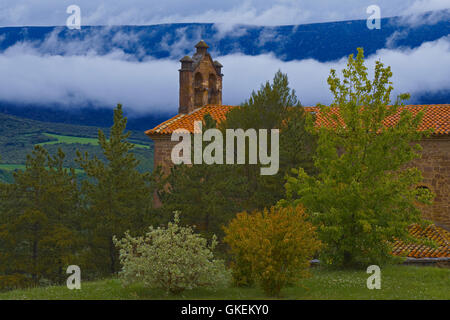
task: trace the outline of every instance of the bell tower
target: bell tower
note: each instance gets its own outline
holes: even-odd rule
[[[195,45],[196,51],[192,57],[186,56],[181,59],[181,69],[179,69],[179,113],[189,113],[208,104],[222,105],[222,80],[223,74],[221,73],[222,65],[217,61],[213,61],[211,56],[208,51],[209,46],[202,40]]]

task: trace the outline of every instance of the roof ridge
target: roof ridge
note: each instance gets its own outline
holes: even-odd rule
[[[186,114],[178,114],[173,117],[169,119],[158,125],[152,129],[145,131],[146,134],[149,133],[154,130],[157,132],[158,132],[165,128],[176,120],[177,120],[183,117]]]
[[[157,134],[169,134],[179,127],[191,129],[192,123],[200,118],[204,113],[208,112],[217,120],[221,121],[225,119],[228,111],[239,106],[233,105],[208,104],[197,108],[186,114],[178,114],[149,130],[145,131],[146,135]],[[407,105],[399,106],[399,111],[408,109],[415,114],[415,111],[425,111],[424,116],[418,130],[421,131],[429,129],[434,129],[433,136],[446,136],[450,134],[450,121],[446,121],[450,118],[450,104],[442,104],[414,105]],[[398,120],[399,114],[391,115],[385,119],[387,127],[395,124]],[[316,112],[320,110],[320,106],[302,106],[302,108],[308,112]],[[324,121],[323,117],[318,116],[318,125],[327,125]],[[339,107],[331,107],[336,110],[339,110]],[[332,126],[334,124],[328,124]]]

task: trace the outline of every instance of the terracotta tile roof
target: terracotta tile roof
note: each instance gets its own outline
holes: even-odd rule
[[[424,114],[421,123],[419,127],[419,131],[424,131],[429,129],[433,129],[433,135],[446,135],[450,134],[450,104],[443,104],[439,105],[408,105],[400,107],[397,113],[385,119],[384,124],[389,127],[395,125],[398,121],[403,110],[409,110],[414,116],[423,110]],[[316,107],[305,107],[305,111],[313,112],[317,114],[316,125],[325,125],[329,127],[333,127],[336,125],[333,120],[330,121],[329,117],[325,118],[321,116],[320,108]],[[338,114],[338,108],[332,108],[332,113]]]
[[[152,129],[145,131],[148,136],[161,135],[166,135],[171,134],[174,130],[183,128],[193,132],[193,122],[202,120],[204,115],[208,113],[217,121],[219,122],[225,119],[228,112],[236,106],[222,105],[208,105],[195,110],[189,114],[179,114],[164,122]],[[410,105],[402,107],[397,114],[386,119],[386,125],[393,125],[398,121],[400,113],[404,109],[410,110],[414,115],[421,111],[425,112],[422,122],[419,129],[420,130],[434,129],[434,135],[450,135],[450,104],[442,104],[440,105]],[[305,111],[309,112],[313,112],[317,114],[317,124],[323,123],[324,119],[320,115],[320,109],[317,107],[304,107]],[[329,127],[334,125],[327,120]],[[337,112],[339,108],[335,108],[333,112]]]
[[[450,258],[450,232],[444,229],[434,225],[430,225],[424,229],[417,225],[413,225],[409,227],[409,231],[412,236],[419,239],[432,239],[438,246],[436,249],[422,244],[408,244],[401,241],[395,241],[392,254],[399,256],[405,256],[411,258]]]
[[[225,120],[227,112],[236,106],[218,105],[208,105],[201,108],[196,109],[188,114],[179,114],[168,120],[164,122],[152,129],[145,132],[148,135],[160,135],[171,134],[174,130],[179,129],[185,129],[193,133],[194,127],[194,121],[202,121],[204,116],[209,113],[213,118],[215,120],[218,122]]]

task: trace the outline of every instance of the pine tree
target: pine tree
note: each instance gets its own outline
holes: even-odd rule
[[[313,173],[312,162],[312,156],[315,146],[314,136],[306,130],[306,116],[294,89],[290,89],[287,75],[279,71],[275,74],[272,84],[268,81],[256,92],[252,92],[251,97],[238,108],[231,110],[222,126],[223,130],[230,129],[280,129],[280,165],[279,172],[272,176],[260,176],[260,165],[247,164],[238,166],[232,170],[231,174],[246,178],[248,197],[243,210],[251,211],[256,209],[260,210],[272,206],[283,197],[283,186],[285,182],[285,176],[290,173],[292,168],[303,167],[308,173]]]
[[[109,138],[99,129],[98,140],[106,159],[105,163],[95,157],[91,160],[86,152],[83,156],[79,152],[77,161],[84,170],[88,178],[83,184],[83,193],[85,197],[85,218],[91,257],[86,258],[93,263],[87,268],[96,270],[101,274],[116,273],[119,267],[118,254],[113,242],[113,236],[122,237],[124,232],[128,230],[133,233],[142,231],[155,221],[152,209],[154,186],[150,173],[141,173],[137,171],[138,162],[132,152],[133,146],[128,140],[131,132],[125,132],[127,120],[123,115],[122,107],[119,103],[114,112],[114,123],[110,131]]]
[[[79,194],[76,183],[76,177],[73,169],[65,169],[63,165],[65,155],[61,150],[52,158],[42,146],[36,146],[32,154],[28,156],[25,170],[14,172],[14,184],[1,186],[0,229],[0,277],[4,277],[4,283],[38,284],[43,281],[60,284],[65,277],[65,271],[68,265],[77,263],[76,254],[81,242],[80,229],[77,223],[79,210]]]
[[[181,211],[180,217],[183,224],[195,225],[198,231],[208,236],[216,235],[220,237],[223,235],[222,226],[234,217],[235,213],[239,211],[246,196],[246,190],[243,179],[234,175],[230,176],[230,168],[224,165],[216,164],[209,165],[204,163],[203,164],[187,165],[177,165],[172,168],[167,180],[168,189],[161,193],[161,197],[163,205],[163,210],[167,217],[171,217],[174,211]],[[205,114],[203,121],[203,131],[212,128],[216,128],[217,123],[209,114]]]
[[[169,189],[161,195],[164,211],[169,217],[174,210],[181,210],[181,218],[183,223],[194,224],[202,231],[208,234],[215,233],[220,237],[223,235],[222,226],[227,223],[239,212],[246,210],[262,209],[276,203],[283,195],[284,178],[291,168],[304,167],[310,172],[312,165],[312,153],[314,149],[314,143],[312,135],[306,131],[305,114],[293,90],[289,88],[287,76],[278,71],[272,83],[268,82],[262,86],[258,92],[253,92],[249,100],[240,107],[230,111],[225,122],[218,124],[207,114],[203,120],[203,130],[219,127],[225,140],[226,134],[225,129],[281,129],[280,138],[280,171],[275,176],[260,176],[260,165],[222,164],[206,165],[208,164],[178,165],[173,167],[168,178]]]
[[[364,64],[363,50],[359,47],[357,57],[349,56],[347,68],[343,70],[343,80],[339,79],[333,69],[327,81],[334,98],[332,107],[339,107],[339,116],[335,109],[321,105],[321,128],[315,129],[311,122],[310,131],[318,136],[315,166],[319,173],[316,177],[309,176],[303,169],[298,169],[296,177],[290,177],[286,186],[287,198],[279,204],[303,204],[308,210],[317,225],[320,237],[326,245],[321,258],[324,262],[338,266],[350,267],[384,263],[393,259],[390,253],[394,239],[411,240],[406,227],[413,222],[421,222],[420,211],[415,205],[416,202],[428,203],[431,196],[426,190],[414,188],[422,179],[420,171],[416,168],[407,168],[406,165],[412,160],[419,157],[420,145],[416,143],[424,136],[417,130],[423,116],[421,112],[414,117],[410,112],[405,110],[400,113],[399,105],[410,96],[404,93],[398,97],[394,105],[389,106],[393,88],[391,80],[392,74],[390,67],[385,67],[380,61],[376,61],[373,80],[369,80],[367,68]],[[387,125],[385,119],[396,114],[400,114],[398,122],[392,126]]]

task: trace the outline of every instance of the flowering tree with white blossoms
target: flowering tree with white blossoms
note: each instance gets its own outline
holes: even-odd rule
[[[223,260],[214,259],[213,251],[217,244],[217,240],[214,235],[209,246],[206,239],[195,233],[191,227],[180,226],[179,212],[175,212],[174,221],[168,223],[168,227],[149,227],[149,231],[144,236],[133,237],[127,232],[120,241],[114,236],[114,243],[120,250],[120,261],[122,265],[121,277],[125,285],[135,282],[142,282],[147,288],[162,288],[173,294],[178,294],[187,289],[192,289],[198,287],[217,287],[226,284],[229,278]]]

